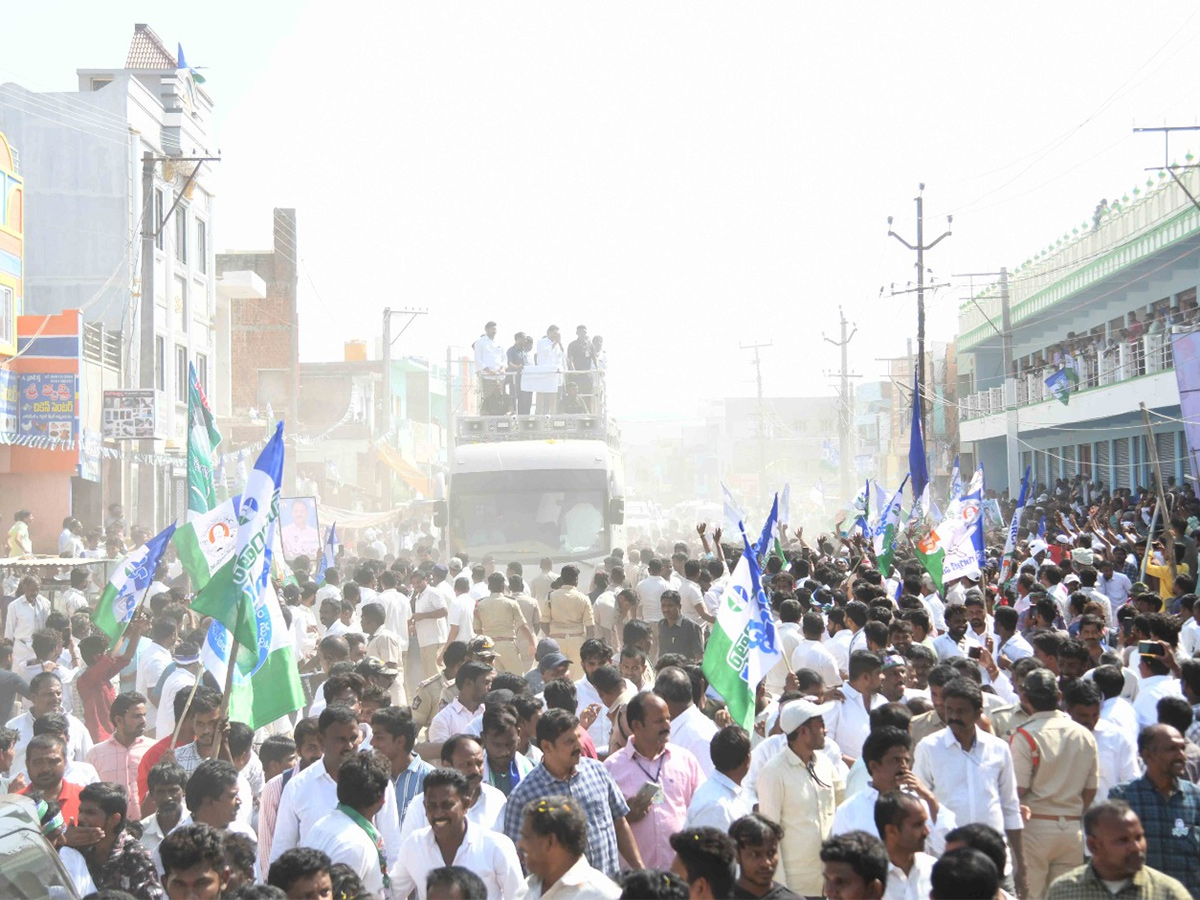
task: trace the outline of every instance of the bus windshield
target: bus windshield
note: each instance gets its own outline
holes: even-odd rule
[[[450,526],[452,538],[472,556],[488,553],[543,556],[558,554],[588,556],[606,553],[605,538],[606,475],[602,470],[542,470],[489,473],[462,473],[454,476],[450,492]]]

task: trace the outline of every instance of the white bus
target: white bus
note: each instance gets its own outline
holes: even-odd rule
[[[450,554],[463,550],[472,562],[493,553],[499,563],[522,562],[527,578],[536,573],[539,559],[550,556],[557,569],[567,562],[578,565],[587,578],[616,547],[624,547],[624,489],[620,456],[615,435],[600,416],[495,416],[459,418],[447,489],[447,544]]]

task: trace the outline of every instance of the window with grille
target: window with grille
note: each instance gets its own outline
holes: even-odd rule
[[[188,397],[188,356],[186,346],[177,344],[175,354],[175,375],[176,401],[182,403],[187,403]]]

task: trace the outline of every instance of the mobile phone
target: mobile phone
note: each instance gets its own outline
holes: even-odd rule
[[[982,648],[978,646],[972,646],[968,648],[968,656],[972,659],[980,659],[982,655]]]
[[[1121,620],[1121,628],[1122,632],[1125,636],[1129,636],[1132,631],[1133,622],[1132,617]]]
[[[660,784],[653,782],[647,782],[638,791],[636,797],[643,802],[655,802],[659,796],[662,789]]]
[[[1138,655],[1158,656],[1162,655],[1160,642],[1155,641],[1139,641],[1138,646]]]

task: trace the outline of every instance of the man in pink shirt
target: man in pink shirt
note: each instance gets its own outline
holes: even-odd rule
[[[670,716],[666,701],[649,691],[636,694],[626,705],[626,715],[633,735],[624,747],[612,754],[604,764],[630,806],[627,818],[645,867],[668,870],[674,858],[669,836],[684,829],[688,805],[704,777],[699,763],[691,752],[681,747],[669,744]],[[623,868],[629,864],[622,858]]]

